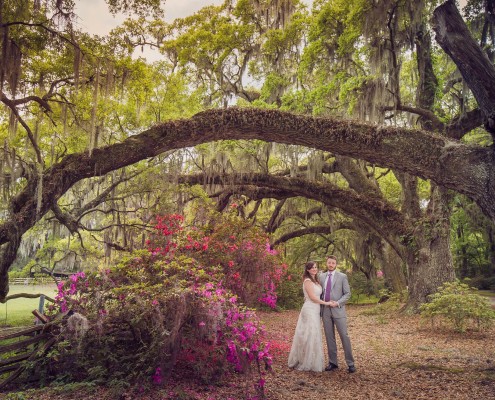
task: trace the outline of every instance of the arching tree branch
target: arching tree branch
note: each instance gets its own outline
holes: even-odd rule
[[[272,244],[274,247],[282,243],[284,243],[292,239],[312,234],[320,234],[327,235],[332,233],[336,230],[329,226],[312,226],[285,234],[275,240]],[[339,227],[338,229],[342,229]]]
[[[397,237],[402,237],[406,242],[413,228],[404,218],[401,212],[395,209],[381,198],[368,194],[364,196],[352,190],[340,188],[330,183],[311,181],[299,178],[279,177],[262,174],[231,174],[227,175],[210,177],[210,180],[217,184],[236,185],[237,190],[241,189],[243,185],[247,185],[250,191],[253,184],[265,189],[264,197],[285,198],[300,196],[318,201],[328,206],[338,208],[348,215],[359,219],[389,242],[400,253],[397,241]],[[179,183],[194,185],[203,183],[203,174],[183,176],[178,178]]]

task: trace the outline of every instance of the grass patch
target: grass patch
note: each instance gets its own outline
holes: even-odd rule
[[[479,290],[475,293],[477,293],[485,297],[488,297],[495,298],[495,291],[487,290]]]
[[[399,364],[400,367],[405,367],[412,370],[436,371],[440,371],[452,373],[463,373],[465,369],[459,368],[455,368],[432,364],[421,364],[413,362],[407,362],[405,363]]]
[[[495,382],[495,367],[491,367],[483,370],[482,371],[484,378],[492,382]]]
[[[14,326],[31,325],[34,321],[34,317],[32,311],[39,308],[39,298],[28,299],[26,298],[18,298],[9,300],[5,303],[0,303],[0,326]],[[9,295],[21,293],[36,294],[41,293],[54,298],[56,294],[56,286],[53,284],[48,284],[46,285],[14,285],[10,286]],[[49,302],[45,300],[45,308]]]
[[[358,305],[364,305],[377,304],[379,299],[378,297],[374,296],[368,296],[360,294],[356,294],[356,295],[353,293],[347,304]]]

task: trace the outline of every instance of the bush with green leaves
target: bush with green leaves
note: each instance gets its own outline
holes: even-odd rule
[[[384,279],[370,279],[366,277],[363,273],[352,273],[348,274],[349,282],[351,289],[352,296],[349,303],[360,303],[364,298],[371,299],[378,296],[380,291],[384,289]]]
[[[459,332],[465,332],[467,328],[471,326],[479,330],[487,327],[491,325],[495,319],[495,313],[488,299],[476,293],[477,289],[473,288],[458,280],[447,282],[442,285],[437,292],[429,296],[429,302],[421,305],[420,310],[422,317],[430,319],[434,324],[435,320],[446,321],[451,325],[453,329]]]
[[[304,299],[302,288],[302,272],[305,268],[300,265],[289,265],[284,278],[277,284],[277,308],[282,310],[293,309],[298,309],[302,306]]]
[[[379,301],[374,307],[363,310],[362,313],[364,315],[371,315],[384,316],[388,314],[391,315],[399,311],[404,304],[407,300],[407,290],[399,293],[395,292],[391,292],[386,289],[381,289],[378,294],[380,299],[383,299],[383,301],[379,300]]]

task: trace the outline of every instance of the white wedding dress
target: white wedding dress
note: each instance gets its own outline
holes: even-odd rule
[[[311,301],[303,285],[303,289],[305,301],[300,312],[293,339],[291,349],[288,360],[288,366],[302,371],[313,371],[320,372],[324,370],[324,357],[320,317],[320,305]],[[320,297],[322,290],[321,286],[313,283],[315,296]]]

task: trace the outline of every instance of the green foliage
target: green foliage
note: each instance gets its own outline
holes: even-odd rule
[[[387,289],[382,289],[379,294],[379,298],[385,300],[379,302],[373,307],[367,309],[362,312],[363,315],[372,315],[385,317],[385,316],[393,314],[399,311],[407,299],[407,292],[405,291],[401,293],[390,293]]]
[[[488,299],[476,293],[477,290],[458,280],[444,283],[437,293],[430,296],[430,301],[420,306],[421,315],[425,318],[430,318],[433,324],[435,318],[446,321],[458,332],[465,332],[470,325],[474,325],[478,330],[490,326],[495,319],[495,312],[492,308]]]
[[[298,265],[291,265],[288,269],[284,279],[279,284],[277,288],[277,307],[281,309],[298,309],[301,307],[304,300],[302,289],[301,272],[301,267]]]
[[[474,287],[480,290],[489,290],[495,293],[495,276],[494,276],[477,275],[472,278],[469,278],[469,284]]]
[[[163,11],[161,7],[161,0],[106,0],[109,9],[112,14],[123,13],[134,13],[138,15],[143,16],[151,15],[155,17],[159,17],[163,15]]]
[[[28,399],[24,393],[20,392],[11,392],[13,393],[8,393],[7,392],[6,397],[3,398],[6,400],[24,400]]]
[[[492,263],[493,255],[493,246],[490,244],[492,240],[493,224],[489,219],[484,216],[477,206],[469,200],[458,194],[453,201],[454,206],[451,221],[452,228],[451,233],[451,245],[454,263],[458,277],[462,279],[471,278],[470,284],[480,289],[486,289],[495,288]]]
[[[372,297],[376,297],[380,291],[384,289],[384,280],[372,279],[368,279],[364,274],[358,273],[348,274],[349,279],[349,283],[352,289],[352,293],[351,302],[359,303],[361,296],[369,298]]]
[[[43,398],[53,398],[54,394],[58,397],[60,395],[71,395],[75,394],[81,398],[95,398],[97,395],[97,388],[93,382],[73,382],[75,383],[60,384],[52,383],[49,388],[35,389],[29,389],[21,391],[10,392],[5,394],[5,397],[2,397],[3,400],[33,400]]]
[[[18,270],[10,270],[8,274],[9,274],[9,281],[11,281],[16,278],[25,278],[30,276],[30,271],[32,266],[36,264],[36,260],[30,260],[30,261],[26,263],[22,269]]]

